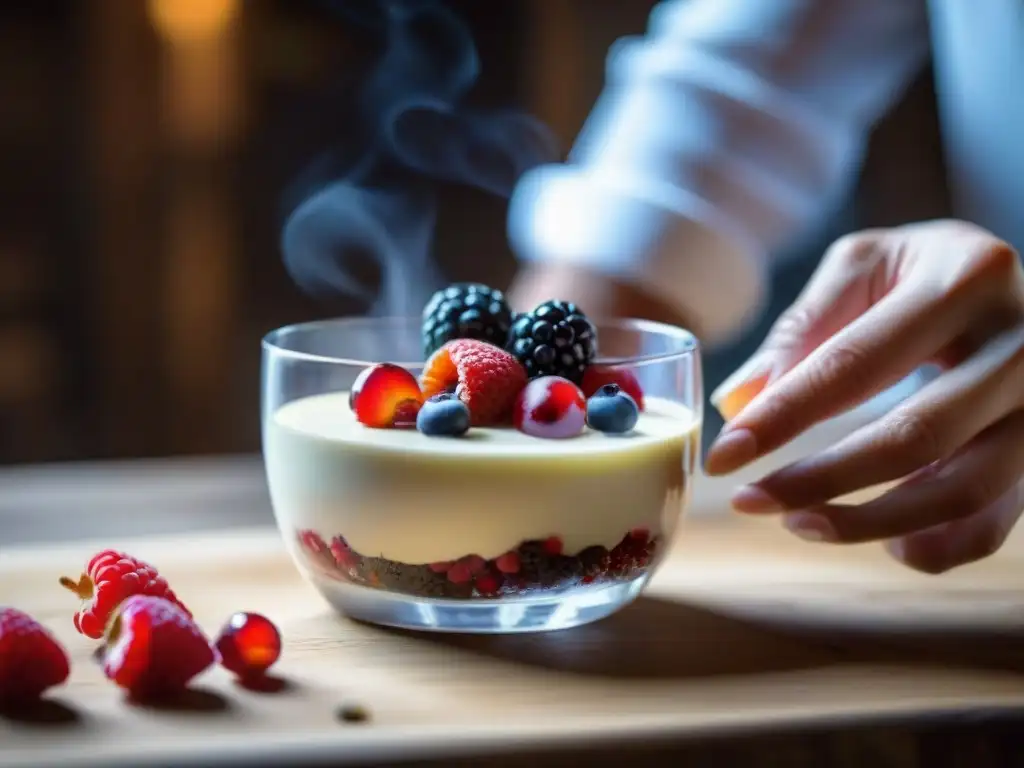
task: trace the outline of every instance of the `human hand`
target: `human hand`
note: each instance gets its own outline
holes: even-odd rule
[[[520,311],[528,311],[542,302],[557,299],[575,303],[590,317],[596,319],[633,318],[657,321],[688,328],[699,335],[681,310],[669,306],[636,287],[575,265],[557,265],[538,264],[525,267],[517,275],[507,294],[513,309]]]
[[[863,402],[927,362],[938,363],[943,374],[890,412],[821,452],[787,466],[735,492],[733,507],[747,513],[783,513],[786,527],[805,539],[846,544],[886,539],[891,555],[915,569],[935,574],[986,557],[999,549],[1021,514],[1024,500],[1024,278],[1016,252],[991,234],[964,222],[942,221],[848,235],[833,245],[797,302],[778,320],[761,350],[711,398],[729,421],[706,458],[707,473],[725,475],[782,446],[816,423]],[[837,497],[898,479],[904,481],[873,500],[857,505],[835,503]]]

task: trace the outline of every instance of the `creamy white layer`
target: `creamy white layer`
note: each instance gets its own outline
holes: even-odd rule
[[[524,540],[560,536],[568,554],[596,544],[612,547],[631,529],[645,526],[653,532],[670,536],[682,511],[686,477],[693,469],[700,425],[691,410],[668,401],[650,398],[634,432],[625,436],[609,436],[589,431],[568,440],[544,440],[510,429],[475,428],[461,438],[426,437],[414,430],[372,430],[357,422],[348,405],[347,391],[308,397],[283,405],[264,426],[264,454],[271,495],[278,522],[289,541],[297,529],[312,529],[326,537],[341,534],[358,553],[414,564],[451,560],[471,553],[493,559]]]

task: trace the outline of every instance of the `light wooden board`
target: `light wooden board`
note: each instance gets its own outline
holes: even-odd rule
[[[1018,534],[996,559],[939,578],[916,575],[891,562],[876,547],[842,549],[800,542],[769,523],[725,517],[693,520],[685,526],[676,548],[647,595],[616,616],[589,627],[545,635],[492,637],[417,635],[363,626],[338,618],[298,575],[284,553],[276,531],[264,528],[110,542],[158,565],[211,634],[233,610],[263,611],[281,626],[287,646],[278,671],[288,686],[276,694],[243,691],[220,669],[201,676],[191,707],[153,711],[127,705],[90,659],[94,644],[76,635],[70,623],[75,599],[56,584],[59,574],[76,574],[99,543],[3,549],[0,553],[0,604],[13,604],[34,614],[65,640],[75,660],[71,684],[53,695],[58,704],[46,712],[68,721],[45,725],[0,719],[0,766],[26,764],[138,766],[190,759],[202,764],[231,759],[253,766],[263,759],[331,754],[339,762],[417,755],[483,755],[534,745],[688,737],[723,732],[986,707],[1024,707],[1024,540]],[[363,725],[339,724],[335,708],[346,700],[368,706],[373,720]]]

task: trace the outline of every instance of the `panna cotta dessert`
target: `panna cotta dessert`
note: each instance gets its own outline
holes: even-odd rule
[[[696,459],[700,416],[677,401],[646,395],[630,368],[595,364],[598,340],[593,324],[573,304],[551,301],[514,318],[500,293],[479,284],[462,285],[439,291],[424,310],[423,337],[427,361],[418,373],[388,362],[367,366],[348,389],[292,399],[268,414],[264,426],[264,455],[273,505],[283,533],[310,579],[425,598],[514,601],[572,590],[595,590],[647,579],[676,528]]]

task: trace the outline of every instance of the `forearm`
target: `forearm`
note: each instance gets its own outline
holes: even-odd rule
[[[755,5],[739,0],[691,0],[660,5],[646,38],[620,44],[609,58],[609,82],[566,165],[541,168],[523,179],[510,208],[510,236],[523,260],[584,266],[624,281],[700,317],[709,341],[724,338],[742,326],[760,306],[771,253],[815,218],[844,187],[858,161],[867,130],[922,61],[927,47],[919,3],[882,0],[781,0]]]

